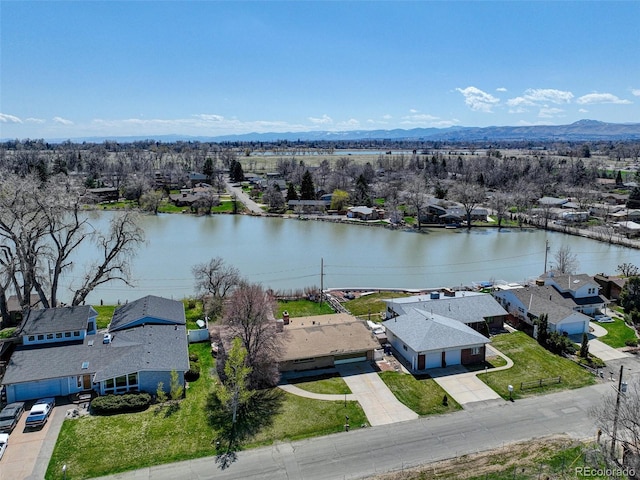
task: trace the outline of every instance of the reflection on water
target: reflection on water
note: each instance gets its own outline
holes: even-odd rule
[[[320,284],[320,259],[324,258],[326,287],[413,288],[465,285],[475,281],[490,280],[521,281],[543,273],[545,240],[550,240],[549,264],[553,264],[553,253],[566,243],[578,257],[581,272],[592,274],[601,272],[614,273],[618,265],[627,261],[640,266],[640,251],[600,243],[593,240],[551,232],[513,229],[429,230],[425,233],[394,231],[381,228],[289,219],[223,215],[200,217],[177,215],[144,216],[141,221],[146,232],[147,243],[132,262],[135,288],[113,283],[99,288],[88,299],[93,303],[132,300],[148,293],[177,298],[193,295],[192,265],[216,256],[237,267],[247,279],[275,289],[293,289]],[[65,279],[70,282],[83,273],[82,267],[93,255],[93,247],[86,244],[74,260],[75,270]],[[91,222],[97,227],[105,228],[112,213],[103,212]]]

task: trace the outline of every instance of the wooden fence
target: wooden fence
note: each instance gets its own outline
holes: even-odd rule
[[[557,376],[559,377],[544,378],[533,381],[521,382],[520,386],[520,390],[523,390],[535,388],[541,388],[541,387],[553,384],[557,384],[561,383],[561,376]]]

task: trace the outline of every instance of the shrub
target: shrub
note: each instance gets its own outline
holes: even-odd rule
[[[91,402],[91,412],[97,415],[109,415],[119,413],[139,412],[147,409],[151,402],[151,396],[147,393],[126,393],[128,394],[116,395],[113,394],[97,397]]]
[[[638,339],[636,338],[634,339],[628,339],[625,341],[625,345],[631,347],[637,347],[638,345]]]
[[[199,360],[198,354],[196,353],[191,353],[190,352],[189,357],[190,362],[198,362]]]
[[[565,353],[570,354],[575,354],[576,350],[575,344],[566,336],[558,333],[559,332],[552,332],[549,336],[546,342],[546,348],[552,352],[557,354],[561,354]]]
[[[190,361],[190,366],[189,370],[185,373],[185,380],[190,382],[194,381],[198,379],[200,375],[200,368],[199,364],[193,361]]]

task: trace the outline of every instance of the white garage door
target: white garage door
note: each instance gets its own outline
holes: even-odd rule
[[[558,327],[558,331],[562,332],[566,332],[570,335],[575,334],[579,334],[585,332],[585,322],[571,322],[573,323],[560,324]]]
[[[61,382],[58,378],[54,380],[51,380],[14,385],[14,389],[15,401],[21,401],[34,400],[45,397],[54,397],[63,395],[61,388]]]
[[[334,361],[334,365],[346,364],[348,363],[363,362],[367,360],[366,354],[365,356],[353,357],[346,358],[342,357],[337,357]]]
[[[440,368],[441,366],[441,352],[436,352],[438,353],[428,353],[426,356],[425,363],[425,367],[428,368]]]
[[[447,366],[456,365],[462,364],[461,363],[461,352],[460,350],[457,350],[453,351],[447,351],[446,354],[446,362]]]

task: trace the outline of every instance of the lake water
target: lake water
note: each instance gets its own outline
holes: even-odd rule
[[[175,215],[142,216],[142,225],[146,232],[147,243],[133,260],[131,266],[135,284],[134,288],[118,283],[104,285],[90,295],[88,302],[96,304],[102,299],[105,303],[130,300],[149,294],[179,299],[193,294],[192,265],[218,256],[239,269],[242,275],[251,281],[276,289],[294,289],[320,285],[321,259],[324,259],[324,288],[364,287],[369,288],[418,288],[469,285],[473,282],[492,280],[519,282],[540,275],[544,270],[545,241],[549,239],[550,249],[548,264],[551,269],[554,253],[564,244],[569,245],[579,262],[579,272],[593,275],[600,272],[615,274],[616,266],[627,261],[640,266],[640,251],[607,244],[584,238],[540,230],[488,229],[426,230],[422,233],[389,230],[381,228],[291,219],[225,215],[202,217]],[[94,256],[94,248],[87,244],[78,253],[75,270],[65,277],[67,283],[77,282],[82,273],[81,265]],[[111,212],[102,212],[91,222],[98,228],[106,229]]]

